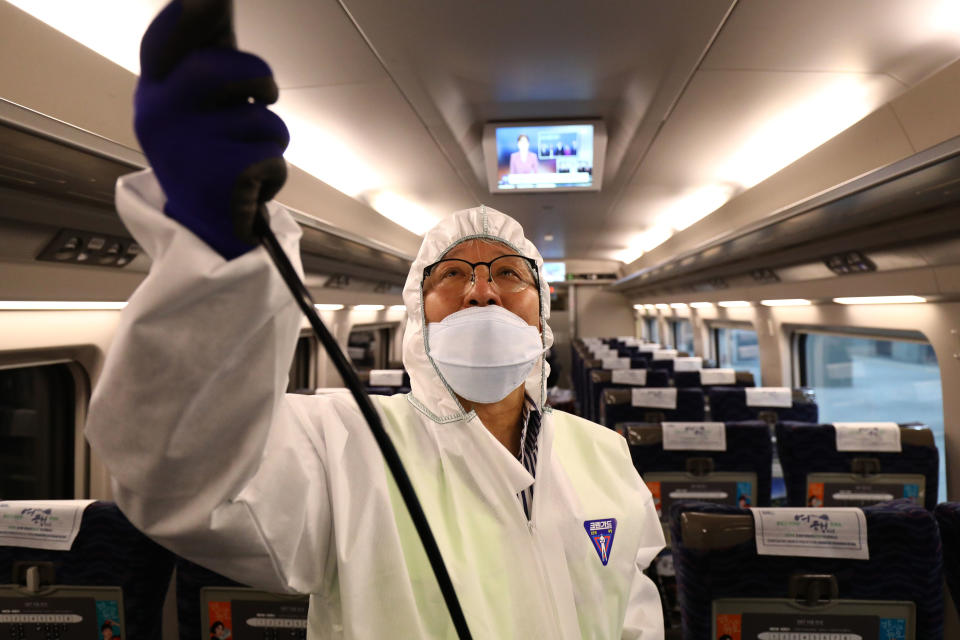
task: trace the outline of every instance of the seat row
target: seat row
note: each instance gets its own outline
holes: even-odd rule
[[[960,503],[938,504],[935,514],[905,499],[864,507],[851,519],[828,509],[748,510],[736,506],[696,502],[678,502],[670,509],[671,552],[655,567],[676,574],[674,602],[680,607],[684,638],[760,637],[773,638],[863,637],[939,640],[942,636],[943,606],[941,567],[956,601],[960,603]],[[0,546],[0,575],[12,575],[12,585],[0,586],[4,609],[0,632],[5,637],[67,638],[102,633],[102,637],[161,638],[163,600],[175,568],[179,638],[264,637],[264,621],[275,621],[285,637],[305,637],[308,599],[256,592],[167,552],[138,532],[112,503],[96,502],[83,509],[78,534],[68,550],[49,550],[18,546]],[[849,537],[859,558],[831,551],[810,553],[793,550],[771,554],[779,521],[829,540],[829,533],[852,522],[862,528]],[[746,635],[757,628],[766,633],[798,633],[794,635]],[[811,624],[817,631],[836,635],[809,636]],[[243,627],[249,619],[258,621],[256,630]],[[24,511],[16,502],[4,506]],[[25,517],[36,517],[35,507]],[[49,502],[38,509],[42,516]]]
[[[688,357],[685,353],[662,348],[654,344],[624,345],[619,341],[627,338],[611,339],[614,346],[602,342],[600,347],[595,343],[573,342],[572,373],[574,390],[580,415],[593,421],[600,421],[599,412],[603,391],[608,388],[621,389],[637,387],[665,388],[670,387],[707,389],[718,386],[755,387],[753,375],[749,372],[715,368],[704,368],[704,361],[698,357]]]
[[[411,387],[409,374],[403,369],[371,369],[373,370],[359,372],[359,376],[369,395],[384,395],[388,396],[396,394],[408,393]]]
[[[626,438],[632,461],[650,490],[669,544],[676,539],[676,523],[671,521],[688,505],[695,505],[710,513],[733,513],[750,508],[769,509],[772,504],[785,504],[794,509],[782,518],[791,518],[798,509],[806,514],[843,507],[867,508],[879,503],[898,499],[930,512],[937,504],[939,456],[931,430],[921,425],[898,425],[891,423],[856,423],[820,424],[777,420],[775,427],[776,439],[772,439],[767,421],[754,421],[706,422],[620,423],[615,429]],[[667,623],[678,627],[681,608],[676,593],[681,576],[674,569],[678,551],[663,553],[650,570],[661,591]],[[777,495],[772,471],[778,451],[786,488],[786,500],[773,500]],[[703,621],[683,638],[705,638]],[[744,635],[744,637],[788,638],[792,640],[809,636]],[[703,618],[703,609],[691,614],[696,619]],[[751,525],[748,520],[739,520],[741,529]],[[957,529],[960,534],[960,516],[954,515]],[[810,572],[822,569],[824,565],[811,565]],[[723,528],[715,537],[726,540]],[[733,597],[733,591],[722,591],[724,597]],[[822,638],[849,637],[839,633]]]
[[[616,428],[626,438],[633,464],[652,492],[659,512],[668,513],[672,503],[687,500],[707,500],[742,506],[771,506],[773,459],[778,455],[786,490],[785,505],[818,507],[861,506],[902,498],[931,510],[935,507],[939,488],[939,453],[931,430],[923,425],[887,423],[852,423],[822,424],[799,422],[780,422],[775,425],[776,440],[771,439],[768,423],[761,421],[737,421],[733,422],[625,423]]]
[[[954,603],[960,602],[958,588],[959,503],[941,504],[935,514],[905,499],[845,510],[817,508],[743,509],[736,506],[705,503],[679,503],[671,509],[672,555],[657,564],[675,575],[674,586],[684,640],[750,638],[781,640],[857,638],[865,640],[941,640],[943,636],[944,577],[953,591]]]
[[[98,502],[77,506],[71,501],[17,502],[0,503],[4,517],[29,519],[33,529],[43,530],[44,519],[52,521],[72,512],[81,517],[72,543],[64,542],[59,549],[51,549],[48,541],[25,538],[14,546],[0,546],[0,596],[5,614],[0,617],[0,638],[69,638],[92,637],[161,640],[164,602],[175,570],[176,607],[180,639],[243,637],[269,637],[306,638],[308,597],[264,593],[251,589],[175,555],[140,533],[112,502]],[[257,620],[255,629],[247,622]]]

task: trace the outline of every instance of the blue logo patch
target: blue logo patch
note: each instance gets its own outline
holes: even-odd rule
[[[583,522],[585,529],[604,567],[608,564],[614,538],[617,522],[613,517],[608,519],[592,520]]]

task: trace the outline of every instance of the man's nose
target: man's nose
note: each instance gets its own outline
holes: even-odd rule
[[[489,269],[484,265],[478,265],[474,271],[474,275],[473,282],[465,295],[464,306],[479,306],[481,307],[491,305],[503,306],[500,293],[490,277]]]

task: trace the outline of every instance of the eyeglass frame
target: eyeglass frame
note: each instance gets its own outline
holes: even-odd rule
[[[459,258],[443,258],[423,268],[421,287],[429,276],[433,268],[442,262],[447,261],[459,261],[467,264],[471,266],[472,275],[471,284],[476,284],[476,266],[485,265],[488,271],[488,283],[493,281],[491,266],[492,263],[500,258],[511,257],[521,258],[529,264],[534,280],[534,286],[537,292],[539,299],[540,295],[540,281],[538,265],[535,259],[525,256],[517,254],[504,254],[486,262],[480,261],[475,263]]]

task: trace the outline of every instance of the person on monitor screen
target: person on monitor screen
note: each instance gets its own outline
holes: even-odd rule
[[[537,154],[529,152],[530,144],[528,135],[522,134],[517,139],[518,150],[510,155],[510,174],[534,174],[539,172],[539,164]]]
[[[289,368],[303,319],[267,253],[237,235],[231,203],[245,205],[258,194],[237,188],[252,167],[281,158],[287,141],[284,125],[269,109],[271,72],[259,57],[191,42],[205,31],[186,4],[173,2],[160,14],[145,34],[135,106],[137,134],[152,168],[119,180],[116,201],[123,220],[152,260],[151,270],[124,310],[90,405],[85,435],[112,473],[113,496],[130,521],[172,551],[256,589],[311,594],[308,638],[453,638],[457,635],[417,534],[362,413],[348,394],[302,395],[285,393]],[[403,360],[413,391],[372,399],[408,473],[436,538],[474,638],[575,640],[581,638],[663,639],[662,609],[657,588],[642,572],[665,544],[650,493],[633,467],[625,440],[616,432],[546,406],[548,370],[543,354],[551,345],[549,294],[541,256],[515,220],[486,206],[451,213],[426,234],[402,290],[408,318],[403,340]],[[271,226],[298,269],[300,230],[288,211],[275,202],[267,203]],[[211,450],[223,464],[208,464]]]

